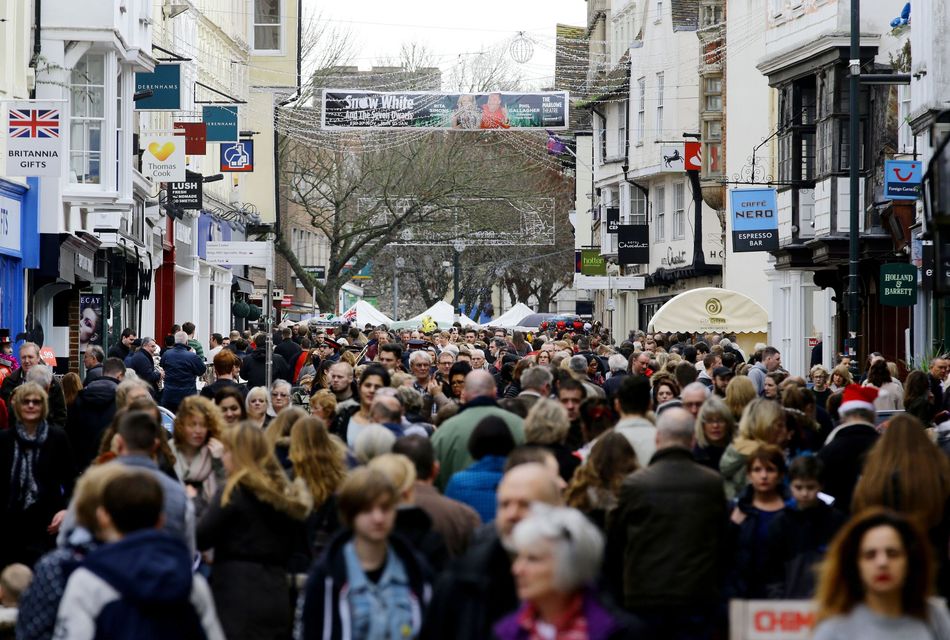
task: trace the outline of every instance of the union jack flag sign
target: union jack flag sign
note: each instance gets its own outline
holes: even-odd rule
[[[9,109],[9,138],[59,138],[60,114],[59,109]]]

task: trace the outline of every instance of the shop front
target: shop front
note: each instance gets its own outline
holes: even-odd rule
[[[37,266],[38,258],[36,195],[37,180],[31,179],[29,186],[0,179],[0,327],[10,330],[11,337],[15,337],[24,331],[25,297],[24,293],[25,269]]]

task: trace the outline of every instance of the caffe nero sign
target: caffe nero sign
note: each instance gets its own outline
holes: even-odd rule
[[[879,288],[880,304],[899,307],[912,306],[916,303],[917,293],[917,269],[914,265],[902,263],[893,263],[880,265]]]
[[[736,189],[731,192],[732,236],[734,252],[748,252],[773,251],[779,248],[778,234],[777,195],[776,189]]]

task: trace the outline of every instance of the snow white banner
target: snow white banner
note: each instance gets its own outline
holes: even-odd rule
[[[473,93],[406,92],[380,92],[359,90],[323,89],[322,129],[331,130],[412,128],[473,131],[477,130],[536,129],[563,130],[568,128],[568,93],[563,91],[522,93],[511,92]]]

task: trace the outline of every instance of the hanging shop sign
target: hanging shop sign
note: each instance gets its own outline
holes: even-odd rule
[[[620,222],[620,211],[619,207],[607,207],[606,211],[607,233],[612,234],[618,233]]]
[[[919,197],[920,187],[923,176],[923,165],[922,161],[898,160],[885,160],[884,198],[895,200],[915,200]]]
[[[167,189],[167,193],[170,205],[171,204],[187,210],[200,210],[203,205],[203,184],[201,180],[192,180],[194,181],[173,182],[169,183]]]
[[[520,92],[461,93],[421,92],[383,92],[342,89],[323,89],[322,129],[382,128],[413,128],[459,130],[481,130],[534,129],[564,130],[568,128],[568,93],[563,91],[526,93]]]
[[[618,238],[618,261],[620,265],[643,264],[648,264],[650,259],[649,246],[649,225],[619,225]]]
[[[152,95],[138,100],[134,102],[134,110],[139,111],[175,111],[181,109],[181,64],[158,64],[152,72],[135,72],[135,93],[141,93],[145,91],[152,91]]]
[[[202,109],[202,120],[206,126],[206,142],[237,142],[239,137],[238,122],[238,106],[209,106],[205,105]]]
[[[225,143],[220,145],[220,172],[253,172],[254,168],[254,148],[252,140],[243,140],[235,143]]]
[[[186,155],[205,155],[206,151],[207,131],[207,125],[203,122],[174,122],[174,129],[177,131],[183,131],[185,136],[185,151]]]
[[[598,276],[602,276],[606,275],[606,260],[600,253],[600,249],[581,249],[581,272],[583,275]]]
[[[687,171],[702,171],[702,163],[701,146],[700,142],[694,141],[688,141],[684,143],[684,150],[685,154],[684,161],[684,169]]]
[[[882,305],[902,307],[915,305],[917,298],[917,269],[914,265],[906,263],[892,263],[880,265],[879,288],[880,301]]]
[[[574,274],[580,274],[582,270],[582,254],[580,250],[575,250],[575,265]]]
[[[21,251],[21,215],[22,201],[0,194],[0,251],[19,256]]]
[[[776,189],[735,189],[730,192],[731,204],[733,252],[752,252],[777,250],[779,248],[778,235],[777,199]]]
[[[142,174],[158,182],[185,182],[185,138],[177,132],[153,133],[155,132],[141,135],[142,155]]]
[[[103,294],[81,294],[79,301],[80,307],[79,332],[79,351],[83,354],[88,345],[102,345]]]
[[[661,149],[661,169],[664,171],[685,171],[685,162],[683,152],[680,146],[663,146]]]
[[[60,131],[61,117],[60,103],[45,101],[18,101],[5,103],[4,109],[7,117],[6,154],[6,175],[22,177],[60,177],[63,171],[62,156],[62,139]]]

